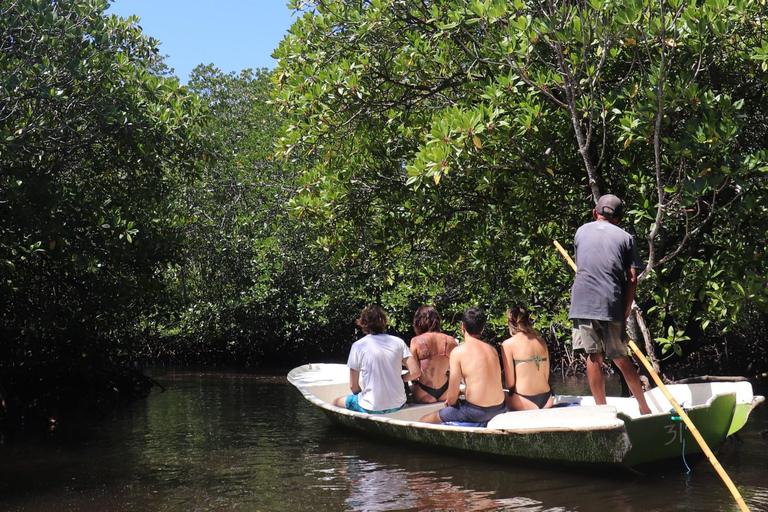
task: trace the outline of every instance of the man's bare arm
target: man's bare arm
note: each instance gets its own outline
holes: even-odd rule
[[[420,377],[422,373],[418,363],[417,363],[415,358],[411,356],[403,359],[403,363],[406,367],[408,371],[402,377],[403,381],[406,382],[416,380]]]
[[[637,269],[633,268],[629,268],[626,272],[627,281],[625,293],[625,316],[624,314],[625,322],[628,319],[635,296],[638,283],[637,278]]]
[[[446,406],[454,406],[458,401],[460,390],[460,385],[462,376],[460,358],[461,351],[457,348],[452,351],[450,357],[450,369],[449,384],[446,399]]]

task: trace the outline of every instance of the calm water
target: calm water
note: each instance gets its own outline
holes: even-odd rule
[[[61,427],[53,433],[8,437],[0,447],[0,511],[195,511],[218,510],[265,511],[409,510],[504,511],[724,511],[739,510],[727,489],[705,460],[689,474],[679,472],[635,477],[533,469],[467,459],[362,439],[332,426],[322,413],[313,408],[284,378],[225,373],[178,371],[152,374],[168,388],[117,412],[94,424]],[[741,437],[744,444],[727,443],[716,454],[752,510],[768,511],[767,440],[756,433],[768,428],[768,406],[756,409]]]

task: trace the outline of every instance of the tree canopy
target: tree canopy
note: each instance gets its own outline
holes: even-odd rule
[[[195,134],[200,122],[200,101],[179,86],[178,80],[157,75],[162,62],[157,53],[157,41],[142,34],[137,18],[124,19],[105,15],[107,0],[56,1],[6,0],[0,2],[0,179],[0,306],[3,311],[0,331],[8,361],[41,360],[62,355],[79,358],[95,353],[117,355],[140,341],[147,321],[168,303],[160,275],[167,264],[178,259],[183,240],[177,222],[183,215],[174,199],[180,184],[193,179],[201,148]]]
[[[542,317],[556,311],[553,326],[562,325],[570,276],[552,248],[552,238],[569,243],[602,192],[620,195],[629,206],[625,225],[638,239],[647,262],[638,302],[651,316],[653,332],[665,351],[681,351],[682,332],[705,329],[727,330],[740,314],[765,310],[765,232],[760,223],[768,205],[765,184],[767,164],[765,4],[753,0],[649,3],[630,0],[589,0],[584,2],[476,0],[466,2],[401,0],[296,0],[291,5],[300,16],[277,51],[274,100],[289,117],[279,148],[283,157],[304,163],[303,190],[291,203],[296,215],[311,216],[327,227],[327,247],[341,259],[357,259],[367,249],[394,281],[419,282],[418,273],[438,291],[456,290],[456,278],[469,299],[491,306],[520,299],[540,304]]]
[[[223,73],[212,65],[197,67],[185,88],[168,71],[153,39],[143,34],[136,20],[106,15],[107,0],[0,0],[0,305],[4,308],[0,328],[11,363],[44,359],[134,356],[197,362],[279,363],[342,357],[355,335],[354,320],[364,306],[376,302],[390,314],[393,332],[408,335],[413,311],[424,302],[438,306],[449,332],[462,309],[479,304],[490,312],[489,341],[505,336],[504,312],[512,302],[529,306],[556,353],[567,355],[570,270],[551,243],[556,239],[569,249],[576,229],[591,218],[592,205],[603,192],[621,196],[627,205],[623,226],[637,238],[646,263],[638,296],[640,328],[650,355],[674,357],[727,346],[727,340],[764,340],[768,316],[765,263],[768,155],[768,41],[765,30],[766,5],[757,0],[665,0],[651,5],[637,0],[529,1],[523,0],[291,0],[298,19],[276,51],[277,69]],[[754,364],[768,366],[765,344],[755,343]]]

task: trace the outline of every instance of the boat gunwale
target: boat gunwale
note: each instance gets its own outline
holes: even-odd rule
[[[599,405],[581,402],[582,395],[559,395],[560,401],[577,404],[581,407],[523,411],[509,411],[498,416],[507,415],[512,423],[515,415],[528,415],[521,423],[523,427],[501,425],[478,427],[423,423],[415,419],[419,411],[414,409],[409,413],[397,415],[403,410],[391,413],[395,417],[354,411],[332,405],[328,400],[341,387],[346,387],[346,375],[339,371],[344,365],[329,363],[314,363],[294,368],[288,375],[288,380],[311,403],[320,408],[330,421],[343,427],[371,433],[376,436],[401,438],[406,441],[424,445],[448,446],[475,455],[478,449],[454,446],[450,443],[473,445],[469,439],[474,437],[477,441],[508,446],[509,442],[518,443],[529,435],[535,445],[542,442],[541,436],[557,436],[570,434],[578,436],[621,436],[627,443],[622,455],[616,455],[615,460],[582,459],[570,458],[571,453],[563,452],[559,458],[552,458],[518,452],[503,453],[494,448],[479,450],[486,456],[500,457],[505,460],[519,460],[534,464],[542,463],[582,467],[620,467],[635,472],[634,466],[667,464],[678,460],[678,455],[670,456],[664,450],[657,457],[646,460],[642,457],[631,459],[633,437],[646,429],[646,420],[652,420],[650,426],[665,418],[676,422],[673,410],[662,410],[649,415],[640,415],[624,408],[624,402]],[[764,396],[754,395],[750,387],[749,397],[735,390],[715,390],[703,401],[686,407],[686,411],[708,411],[716,401],[729,397],[733,402],[730,419],[732,430],[736,411],[740,407],[746,410],[743,420],[745,424],[752,410],[766,401]],[[574,411],[572,416],[560,417],[560,424],[551,427],[542,423],[548,413],[555,415],[557,411]],[[408,404],[412,408],[423,408],[424,414],[439,409],[440,403],[426,404]],[[708,383],[681,383],[681,386],[689,388]],[[637,440],[642,447],[647,441],[642,435]],[[330,367],[327,373],[316,365]],[[691,402],[696,398],[691,390]],[[495,437],[475,437],[478,434]],[[593,420],[598,420],[595,424],[587,424]],[[594,410],[599,414],[590,414]],[[664,432],[672,433],[668,428]]]
[[[319,398],[294,381],[289,376],[289,382],[297,388],[307,400],[324,410],[335,414],[355,417],[372,421],[406,427],[412,427],[424,429],[463,432],[469,432],[487,435],[544,433],[559,432],[586,432],[609,431],[626,431],[625,423],[617,415],[615,424],[570,427],[566,426],[552,427],[520,428],[503,428],[475,427],[428,423],[412,420],[405,420],[388,417],[384,414],[374,414],[358,412],[335,406]],[[609,406],[612,410],[617,414],[615,407]]]

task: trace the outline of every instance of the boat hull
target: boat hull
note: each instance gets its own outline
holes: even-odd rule
[[[349,393],[349,372],[347,366],[335,364],[308,364],[289,372],[288,379],[308,400],[321,409],[333,423],[371,436],[443,450],[549,466],[607,467],[631,469],[672,461],[689,464],[703,451],[658,388],[645,393],[646,399],[655,414],[639,415],[637,401],[632,398],[608,397],[608,405],[595,405],[593,397],[561,395],[556,396],[556,409],[508,412],[495,417],[486,428],[428,424],[418,421],[422,416],[442,408],[444,404],[410,405],[394,413],[379,415],[355,412],[331,405],[332,400]],[[675,399],[681,404],[709,446],[714,449],[729,435],[743,426],[751,410],[765,399],[752,395],[751,384],[742,382],[735,386],[724,384],[680,384],[668,386]]]
[[[683,464],[683,456],[703,453],[693,435],[673,410],[669,414],[653,415],[647,417],[631,418],[620,413],[618,416],[625,422],[628,435],[632,442],[632,447],[626,455],[624,461],[627,465],[635,467],[645,464],[676,460]],[[735,395],[731,393],[717,396],[706,406],[689,409],[686,413],[710,448],[716,447],[725,440],[730,426],[735,405]]]
[[[458,451],[475,456],[488,456],[509,461],[526,462],[552,466],[585,466],[599,468],[605,467],[626,468],[623,459],[630,448],[630,440],[622,426],[603,430],[546,431],[518,433],[486,428],[474,428],[431,425],[415,422],[388,422],[371,420],[363,415],[351,415],[325,409],[326,416],[335,424],[380,438],[393,439],[407,443],[446,449],[446,453],[454,453]]]

